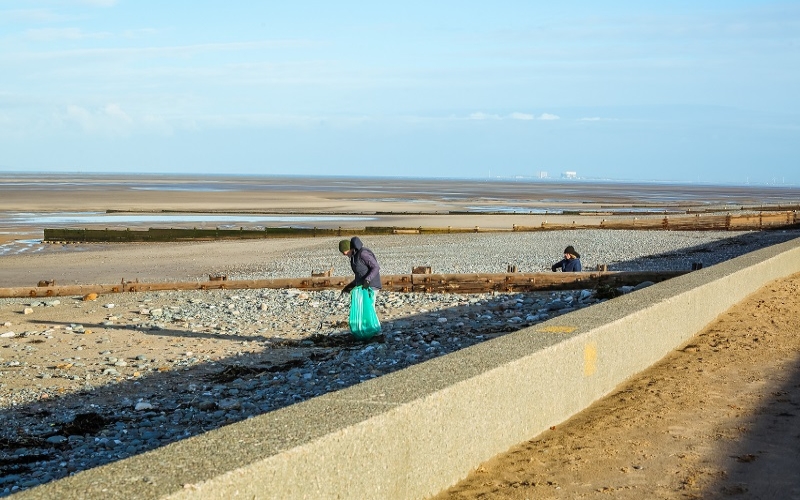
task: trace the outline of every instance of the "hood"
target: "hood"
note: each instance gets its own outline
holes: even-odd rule
[[[361,250],[363,246],[363,245],[361,241],[358,237],[352,237],[350,241],[350,245],[352,249],[353,249],[357,252]]]

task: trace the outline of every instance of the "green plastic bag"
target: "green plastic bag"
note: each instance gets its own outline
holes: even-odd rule
[[[362,340],[369,339],[377,333],[381,331],[381,326],[375,310],[375,291],[371,288],[365,288],[358,286],[353,289],[350,293],[351,305],[350,303],[349,325],[352,335],[357,339]]]

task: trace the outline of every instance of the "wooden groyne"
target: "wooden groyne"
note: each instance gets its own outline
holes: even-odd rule
[[[382,277],[383,290],[395,292],[451,293],[520,292],[556,290],[593,289],[605,286],[616,287],[628,285],[633,286],[646,281],[659,282],[691,271],[663,271],[649,272],[597,271],[574,273],[495,273],[473,274],[416,274],[388,275]],[[118,284],[55,285],[51,283],[44,286],[0,288],[0,298],[85,296],[91,293],[102,295],[131,292],[237,289],[284,289],[317,290],[340,289],[350,282],[351,277],[334,277],[317,276],[305,278],[291,278],[252,280],[209,279],[209,281],[147,283],[122,281]]]
[[[773,211],[748,214],[736,214],[712,215],[704,213],[663,217],[651,216],[616,217],[597,221],[598,213],[579,214],[571,223],[542,221],[539,225],[528,226],[516,224],[509,228],[453,227],[422,227],[367,226],[362,228],[296,228],[290,227],[266,228],[258,230],[241,227],[237,229],[159,228],[150,228],[146,230],[71,228],[45,228],[43,241],[71,243],[78,242],[165,242],[309,237],[368,235],[477,233],[482,232],[509,232],[550,231],[580,229],[655,230],[709,230],[730,231],[778,229],[798,226],[797,210],[782,212]]]
[[[723,215],[711,215],[698,213],[693,215],[656,218],[652,217],[646,218],[635,217],[626,219],[603,219],[597,224],[561,224],[550,224],[543,222],[540,229],[558,230],[571,229],[597,229],[658,230],[689,231],[716,230],[730,231],[775,229],[798,226],[797,214],[796,210],[786,212],[763,212],[755,214]]]

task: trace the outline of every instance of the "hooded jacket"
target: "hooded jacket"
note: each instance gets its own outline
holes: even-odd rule
[[[352,271],[354,272],[355,276],[354,280],[345,287],[346,292],[355,287],[363,285],[367,280],[371,288],[378,289],[382,288],[381,280],[379,271],[380,267],[374,254],[370,249],[366,248],[358,237],[352,237],[350,241],[350,247],[353,251],[349,258]]]
[[[571,256],[572,258],[565,258],[553,265],[551,269],[555,272],[559,268],[561,268],[563,272],[580,272],[582,268],[580,260],[580,254],[570,245],[565,248],[564,252],[565,256]]]
[[[552,266],[551,270],[555,272],[559,268],[561,268],[563,272],[580,272],[582,269],[580,258],[575,258],[571,259],[564,259],[558,262]]]

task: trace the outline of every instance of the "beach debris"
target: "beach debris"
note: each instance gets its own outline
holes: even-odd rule
[[[66,436],[94,434],[100,431],[108,422],[104,417],[94,412],[84,413],[76,414],[73,420],[63,425],[61,429],[61,433]]]
[[[32,314],[34,311],[32,308],[28,307],[27,307],[23,309],[23,314],[26,315]]]
[[[209,275],[209,281],[227,281],[227,276],[225,275]]]
[[[431,266],[417,266],[412,268],[412,274],[431,274],[432,270],[431,271]]]
[[[314,272],[312,269],[311,276],[314,277],[328,277],[332,276],[332,273],[334,268],[332,267],[328,269],[328,270],[320,272]]]
[[[597,298],[602,299],[609,299],[617,297],[623,294],[623,291],[617,288],[611,284],[603,283],[596,288],[596,294]]]
[[[38,281],[37,286],[38,287],[50,287],[55,286],[55,280],[53,279],[51,280],[42,280]]]
[[[84,301],[93,301],[97,299],[98,298],[98,294],[94,292],[92,292],[83,296],[82,299]]]

